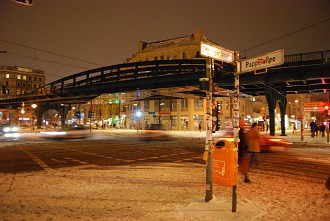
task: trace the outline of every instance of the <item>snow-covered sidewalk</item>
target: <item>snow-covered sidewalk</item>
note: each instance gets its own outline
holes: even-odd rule
[[[208,203],[204,202],[205,192],[205,166],[197,164],[179,164],[167,163],[165,164],[151,164],[105,167],[87,165],[76,168],[69,168],[38,172],[33,172],[18,174],[0,174],[0,220],[27,220],[58,220],[62,221],[69,220],[142,220],[146,221],[201,220],[205,221],[234,220],[238,221],[255,220],[285,220],[289,221],[314,220],[322,221],[330,220],[330,199],[329,192],[324,185],[310,182],[260,173],[256,170],[251,174],[252,184],[243,183],[241,177],[237,189],[237,212],[231,212],[232,188],[214,185],[214,199]]]

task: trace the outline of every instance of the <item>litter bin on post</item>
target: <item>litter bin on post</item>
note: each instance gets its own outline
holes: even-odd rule
[[[214,183],[225,186],[233,186],[232,203],[232,212],[236,212],[237,200],[236,188],[237,184],[238,176],[238,150],[235,145],[231,142],[226,140],[219,140],[215,145],[213,153],[213,179]]]
[[[237,184],[238,170],[238,151],[236,147],[232,142],[225,140],[218,140],[220,141],[216,142],[215,147],[213,153],[213,182],[220,185],[227,186],[236,186]]]

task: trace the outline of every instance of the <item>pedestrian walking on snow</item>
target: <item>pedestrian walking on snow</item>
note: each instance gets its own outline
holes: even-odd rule
[[[258,165],[257,154],[258,153],[260,152],[261,147],[264,143],[261,135],[259,131],[257,123],[253,123],[250,130],[248,131],[246,136],[247,142],[248,150],[251,154],[250,165],[251,168],[253,164]]]

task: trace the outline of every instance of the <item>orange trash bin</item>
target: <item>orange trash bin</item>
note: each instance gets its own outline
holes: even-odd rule
[[[226,140],[221,140],[217,141],[214,147],[213,155],[212,159],[213,167],[213,182],[220,185],[227,186],[233,186],[237,185],[238,175],[238,150],[235,145],[231,142]]]

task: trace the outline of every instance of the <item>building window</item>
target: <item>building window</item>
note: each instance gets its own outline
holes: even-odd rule
[[[5,77],[6,78],[10,78],[10,74],[6,74]]]
[[[188,109],[188,99],[182,99],[181,102],[181,111],[187,111]]]
[[[21,79],[21,75],[17,75],[17,79],[21,80],[19,79]]]
[[[156,56],[155,55],[154,60],[158,60],[158,57]]]
[[[144,110],[145,112],[150,110],[150,100],[145,100],[144,103]]]
[[[31,81],[31,77],[27,78],[30,80],[28,81]]]
[[[33,87],[36,89],[37,87],[37,85],[35,83]]]
[[[17,87],[20,87],[21,86],[20,82],[17,82]]]
[[[37,77],[34,77],[34,81],[37,81]]]
[[[42,78],[39,78],[39,81],[42,81]]]
[[[187,55],[184,51],[182,54],[182,59],[187,59]]]
[[[194,99],[194,110],[197,111],[203,111],[204,109],[204,100],[202,99]]]
[[[218,101],[218,109],[221,113],[223,111],[222,108],[223,104],[222,106],[222,101]]]
[[[171,59],[169,54],[168,56],[167,54],[167,60],[170,60]]]
[[[163,60],[164,60],[164,55],[162,55],[160,59]]]
[[[26,80],[26,76],[24,74],[23,76],[23,80]]]

